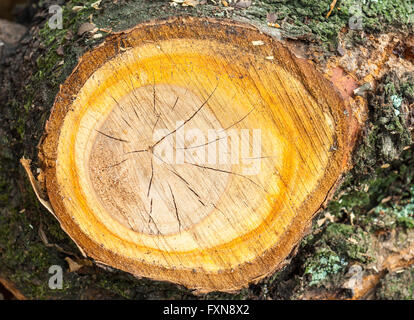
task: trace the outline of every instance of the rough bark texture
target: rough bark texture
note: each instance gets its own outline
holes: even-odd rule
[[[102,1],[97,9],[90,6],[94,1],[71,1],[63,4],[63,29],[50,30],[47,25],[49,1],[42,1],[35,10],[28,31],[18,45],[10,44],[0,47],[0,108],[0,191],[0,279],[2,283],[10,283],[26,297],[38,299],[82,298],[87,299],[112,298],[194,298],[191,292],[171,284],[137,279],[122,272],[101,268],[84,258],[51,215],[40,206],[18,161],[23,156],[33,159],[36,165],[38,143],[59,86],[70,73],[80,56],[88,49],[100,43],[109,32],[125,29],[154,18],[182,15],[224,17],[248,21],[262,30],[293,44],[300,55],[308,56],[323,72],[333,65],[350,72],[352,78],[343,87],[375,83],[374,87],[365,86],[359,91],[368,108],[366,131],[360,136],[360,146],[354,155],[354,168],[345,178],[345,182],[328,208],[316,218],[311,234],[303,240],[290,264],[272,276],[236,294],[208,294],[197,298],[299,299],[304,298],[412,298],[413,270],[409,267],[413,257],[414,202],[412,143],[414,84],[412,29],[413,8],[403,1],[388,0],[363,6],[364,30],[348,30],[347,25],[352,15],[349,9],[353,1],[337,1],[341,11],[334,10],[330,17],[326,18],[331,1],[302,0],[286,1],[255,1],[249,6],[235,5],[226,8],[220,1],[201,3],[195,6],[172,5],[167,1]],[[48,286],[50,265],[61,265],[64,271],[63,290],[51,290]],[[98,29],[93,30],[83,23],[92,21]],[[72,8],[80,5],[86,6],[80,11]],[[368,68],[374,65],[383,72]],[[387,58],[380,58],[385,51]]]

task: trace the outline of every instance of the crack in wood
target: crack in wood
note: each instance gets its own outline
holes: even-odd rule
[[[151,175],[148,188],[147,197],[149,197],[150,192],[151,188],[154,175],[154,170],[152,156],[151,158]],[[152,199],[151,200],[152,202]]]
[[[191,165],[204,169],[211,170],[215,171],[229,174],[245,178],[246,179],[258,187],[260,187],[266,193],[268,193],[268,191],[261,185],[257,183],[253,180],[249,178],[244,175],[230,171],[217,168],[210,167],[199,165],[198,164],[185,162],[187,164]]]
[[[175,210],[176,217],[179,225],[179,232],[181,232],[181,222],[178,212],[178,210],[174,194],[171,187],[169,183],[168,184],[169,188],[171,193],[174,206]]]
[[[129,143],[130,141],[115,137],[105,133],[99,130],[95,129],[97,132],[111,139],[122,142]]]
[[[193,114],[191,117],[186,120],[179,126],[175,129],[157,141],[152,147],[153,148],[161,142],[167,137],[173,134],[194,118],[203,107],[204,107],[214,94],[218,86],[219,82],[217,82],[216,86],[207,98],[201,105]]]

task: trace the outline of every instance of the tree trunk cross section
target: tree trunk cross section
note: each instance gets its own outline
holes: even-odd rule
[[[84,55],[57,95],[41,146],[40,156],[46,180],[46,191],[54,211],[63,228],[88,255],[100,262],[136,275],[178,283],[202,292],[236,290],[267,275],[283,265],[286,258],[306,232],[312,218],[330,197],[347,166],[357,127],[349,105],[329,81],[305,60],[297,58],[281,43],[250,26],[241,23],[203,18],[174,18],[169,20],[141,24],[134,28],[108,37],[103,44]]]

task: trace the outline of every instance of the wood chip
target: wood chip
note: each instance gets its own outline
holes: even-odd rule
[[[91,4],[91,7],[95,9],[95,10],[99,10],[102,8],[99,8],[99,6],[102,0],[99,0]]]
[[[72,9],[72,11],[77,12],[82,11],[80,10],[84,9],[84,6],[74,6]]]
[[[198,5],[199,3],[199,1],[197,0],[185,0],[182,4],[183,7],[189,6],[194,7]]]
[[[260,40],[256,40],[258,41],[252,41],[253,46],[259,46],[264,45],[264,42]]]
[[[277,23],[272,23],[268,22],[268,24],[267,22],[268,26],[276,28],[281,28],[281,26]]]
[[[358,244],[358,241],[352,238],[349,238],[348,241],[353,244]]]
[[[392,200],[393,197],[391,196],[389,196],[381,200],[381,204],[383,204],[389,202],[391,200]]]

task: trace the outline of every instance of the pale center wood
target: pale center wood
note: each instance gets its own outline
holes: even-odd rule
[[[220,123],[204,102],[186,88],[170,85],[160,84],[152,86],[146,86],[133,90],[121,100],[116,102],[116,106],[101,127],[97,129],[99,133],[93,147],[90,159],[90,172],[92,184],[101,202],[111,215],[126,226],[135,231],[152,234],[169,234],[185,230],[202,219],[212,211],[227,185],[231,176],[222,172],[231,170],[231,164],[219,163],[217,158],[216,163],[207,164],[207,149],[218,151],[216,137],[207,142],[209,131],[225,132]],[[208,170],[199,167],[208,165],[220,171]],[[181,147],[180,141],[185,142]]]

